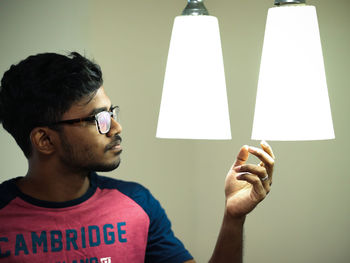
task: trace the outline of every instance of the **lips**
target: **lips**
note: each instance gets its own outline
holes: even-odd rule
[[[107,145],[106,150],[107,151],[112,150],[121,149],[120,142],[119,140],[118,142],[117,142]]]
[[[122,140],[120,136],[118,136],[117,140],[114,141],[106,146],[105,151],[106,152],[110,150],[114,150],[121,151],[121,149],[122,149],[120,145]]]
[[[121,148],[120,144],[119,144],[115,145],[115,146],[110,149],[112,150],[121,150]]]

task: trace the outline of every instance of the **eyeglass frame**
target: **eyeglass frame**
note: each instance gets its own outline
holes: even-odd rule
[[[97,113],[94,115],[82,118],[78,118],[66,120],[62,120],[57,122],[51,123],[47,126],[52,126],[62,124],[71,124],[78,123],[82,122],[95,121],[97,128],[100,134],[105,134],[109,132],[110,130],[111,124],[110,126],[108,130],[109,131],[103,132],[105,133],[101,132],[100,126],[97,115],[101,114],[103,112],[107,112],[110,114],[110,118],[112,119],[112,118],[117,121],[117,117],[120,110],[120,107],[118,106],[111,106],[110,110],[108,111],[107,110],[101,111]]]

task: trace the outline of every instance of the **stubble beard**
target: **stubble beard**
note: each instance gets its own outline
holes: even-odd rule
[[[109,163],[97,162],[96,160],[98,159],[94,153],[93,147],[86,146],[81,149],[78,149],[68,142],[64,134],[60,133],[62,145],[64,152],[60,158],[61,162],[66,165],[65,166],[69,167],[73,170],[79,172],[94,172],[92,171],[101,172],[108,172],[117,169],[121,163],[120,154],[118,154],[118,158],[113,162]]]

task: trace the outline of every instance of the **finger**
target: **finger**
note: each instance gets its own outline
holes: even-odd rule
[[[262,149],[257,148],[252,146],[250,146],[248,150],[249,152],[250,153],[254,155],[260,159],[262,163],[259,165],[265,167],[270,177],[270,179],[272,178],[274,163],[274,159],[266,152]]]
[[[238,173],[249,173],[255,175],[257,175],[262,182],[263,187],[265,188],[266,192],[270,191],[270,187],[271,183],[270,184],[269,176],[265,167],[260,166],[251,164],[247,164],[239,166],[238,166],[234,168],[234,171]],[[263,178],[268,178],[264,180],[263,179]]]
[[[260,162],[258,165],[262,167],[265,167],[268,175],[269,181],[268,179],[269,183],[269,186],[273,185],[272,184],[272,174],[273,174],[271,170],[271,169],[266,168],[263,162]],[[263,181],[265,181],[264,179]]]
[[[266,152],[273,158],[273,159],[275,163],[275,156],[273,152],[272,147],[264,140],[260,142],[261,146],[264,150]],[[268,170],[268,172],[270,176],[270,179],[269,188],[272,184],[272,179],[274,166],[274,162],[272,168],[271,167],[269,172]]]
[[[235,162],[233,166],[234,167],[244,164],[247,160],[249,155],[248,148],[250,148],[246,145],[244,145],[240,150],[238,154]]]
[[[245,165],[237,166],[233,169],[237,172],[239,172],[250,173],[256,175],[261,179],[266,177],[268,175],[265,167],[260,166],[251,164],[243,164]]]
[[[264,164],[264,165],[273,166],[274,162],[274,159],[266,152],[262,149],[256,147],[250,146],[249,145],[248,152],[252,154],[259,158]]]
[[[265,198],[267,193],[264,187],[263,186],[261,181],[258,176],[252,174],[246,173],[241,173],[236,176],[237,180],[242,180],[247,182],[251,184],[255,193],[255,198],[257,198],[256,202],[257,201],[259,202]]]
[[[275,158],[275,156],[271,147],[267,142],[263,140],[260,144],[266,153],[267,152],[274,160]]]

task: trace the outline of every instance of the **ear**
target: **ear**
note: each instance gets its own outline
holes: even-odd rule
[[[53,131],[46,127],[37,127],[32,130],[30,134],[30,138],[32,145],[32,147],[36,149],[39,152],[46,155],[52,154],[55,150],[55,145],[53,144],[54,140],[54,135]]]

